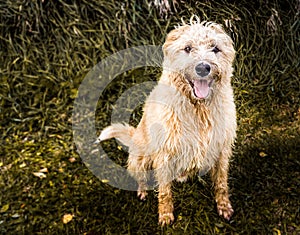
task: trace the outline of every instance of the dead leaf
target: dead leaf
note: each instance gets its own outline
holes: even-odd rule
[[[42,179],[42,178],[46,178],[46,174],[45,174],[42,172],[33,172],[33,175],[38,177]]]
[[[76,158],[72,157],[68,159],[70,163],[71,162],[72,163],[76,161]]]
[[[264,152],[260,152],[259,155],[261,157],[266,157],[268,155]]]
[[[5,205],[4,204],[0,210],[0,213],[2,213],[6,212],[9,208],[10,205],[8,204]]]
[[[26,163],[23,163],[18,166],[21,168],[23,168],[27,166]]]
[[[65,214],[62,218],[62,222],[65,224],[69,223],[73,218],[73,215],[71,214]]]
[[[119,145],[117,146],[118,150],[122,150],[123,149],[122,146]]]
[[[20,217],[20,214],[16,213],[10,216],[15,219]]]
[[[47,168],[43,168],[38,171],[40,172],[47,173],[48,171],[48,169]]]

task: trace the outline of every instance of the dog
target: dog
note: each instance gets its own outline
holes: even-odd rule
[[[158,187],[159,215],[159,222],[162,226],[174,222],[172,192],[172,180],[183,182],[195,173],[210,171],[213,184],[218,214],[229,221],[233,213],[228,191],[228,179],[229,161],[232,154],[232,150],[236,136],[236,111],[231,80],[233,70],[232,66],[235,55],[232,39],[226,33],[220,24],[209,22],[201,22],[198,17],[194,17],[187,23],[183,22],[169,33],[163,46],[164,59],[161,78],[146,100],[143,110],[143,115],[137,127],[116,123],[104,129],[98,137],[100,141],[112,138],[116,138],[129,148],[128,165],[127,169],[139,184],[138,195],[141,199],[145,199],[147,192],[147,172],[153,170]]]

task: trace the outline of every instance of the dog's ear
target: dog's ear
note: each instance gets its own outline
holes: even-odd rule
[[[174,44],[174,40],[175,41],[191,26],[187,25],[182,25],[184,26],[178,26],[180,27],[176,28],[169,32],[166,38],[166,40],[163,46],[163,50],[166,55],[167,49],[171,44]]]

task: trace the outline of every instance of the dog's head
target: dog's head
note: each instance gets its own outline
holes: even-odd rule
[[[184,90],[191,92],[191,96],[195,99],[207,99],[211,94],[219,85],[230,84],[230,80],[232,72],[232,64],[235,54],[232,41],[219,24],[208,22],[202,22],[196,21],[189,24],[184,24],[173,30],[169,33],[163,46],[164,56],[164,70],[167,70],[171,72],[179,73],[184,80],[183,82],[186,87]]]

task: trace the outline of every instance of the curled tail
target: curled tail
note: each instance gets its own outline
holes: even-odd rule
[[[122,124],[118,123],[116,124],[112,124],[112,125],[107,127],[103,130],[95,143],[99,143],[100,142],[111,138],[115,138],[117,139],[125,145],[128,146],[130,146],[131,141],[132,143],[132,138],[135,128],[126,124]]]

